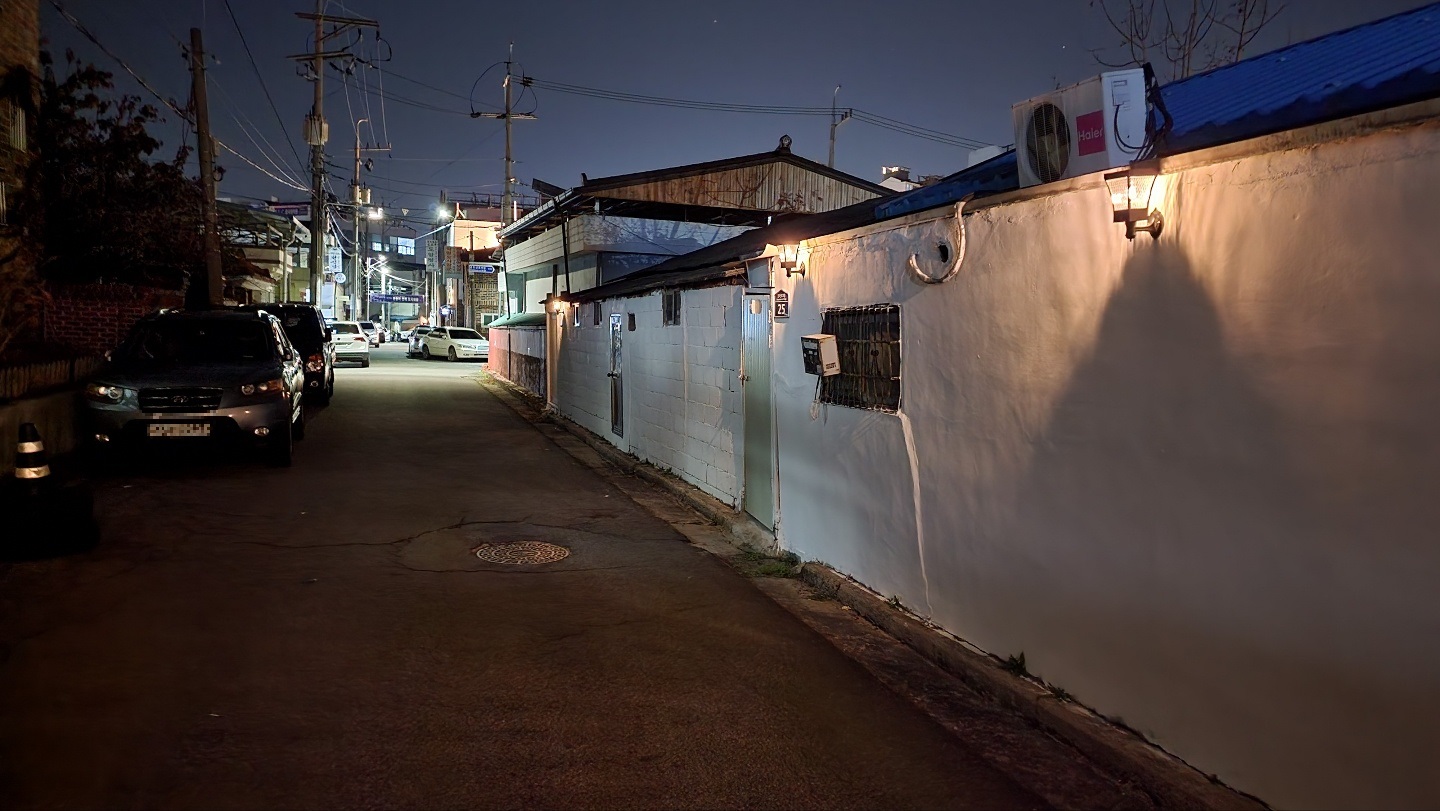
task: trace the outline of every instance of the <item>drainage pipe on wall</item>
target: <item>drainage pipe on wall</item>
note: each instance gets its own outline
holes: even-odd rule
[[[940,284],[948,281],[956,275],[964,261],[966,250],[966,233],[963,217],[963,208],[973,198],[973,194],[967,195],[955,204],[954,209],[951,239],[948,244],[943,239],[935,247],[940,261],[939,272],[933,273],[921,268],[921,261],[919,253],[911,253],[908,259],[908,268],[922,282],[928,284]]]

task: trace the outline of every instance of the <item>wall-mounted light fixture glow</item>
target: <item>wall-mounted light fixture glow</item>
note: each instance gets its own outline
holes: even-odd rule
[[[550,301],[554,313],[563,313],[568,303],[563,298],[555,297]]]
[[[367,218],[374,220],[382,219],[384,216],[384,208],[376,207],[368,209],[367,214]]]
[[[805,276],[806,270],[805,266],[799,262],[799,246],[795,244],[779,245],[779,253],[780,267],[784,269],[787,278],[794,275]]]
[[[1155,239],[1159,238],[1164,225],[1164,220],[1161,212],[1153,208],[1151,198],[1157,184],[1158,167],[1154,161],[1133,164],[1118,171],[1105,174],[1104,179],[1111,196],[1114,222],[1126,224],[1126,238],[1133,240],[1137,232],[1147,232]]]

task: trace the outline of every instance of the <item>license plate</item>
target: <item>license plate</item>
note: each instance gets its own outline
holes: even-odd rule
[[[206,423],[153,423],[148,426],[148,436],[153,437],[210,437],[210,425]]]

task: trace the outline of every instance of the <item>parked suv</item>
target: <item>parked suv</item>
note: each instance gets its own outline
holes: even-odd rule
[[[381,341],[379,331],[377,325],[371,321],[360,321],[359,324],[363,333],[366,337],[370,347],[377,347]]]
[[[266,311],[279,319],[287,337],[305,360],[305,387],[310,403],[327,404],[334,393],[334,347],[331,331],[317,305],[296,302],[247,305],[235,308],[244,311]]]
[[[292,461],[293,441],[304,437],[304,360],[288,339],[278,318],[268,313],[229,310],[163,311],[140,320],[85,390],[86,415],[94,442],[102,446],[123,442],[176,444],[219,439],[237,440],[262,448],[274,465],[288,466]]]

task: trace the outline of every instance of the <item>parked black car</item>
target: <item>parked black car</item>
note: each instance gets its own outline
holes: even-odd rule
[[[139,320],[122,344],[110,354],[110,362],[85,386],[85,416],[96,448],[121,444],[155,443],[172,445],[215,440],[243,441],[263,450],[274,465],[290,465],[294,440],[304,438],[304,360],[286,336],[277,318],[267,312],[205,311],[163,311]]]
[[[246,305],[234,309],[246,311],[265,311],[277,317],[290,341],[304,358],[306,391],[310,396],[309,403],[327,404],[334,392],[334,348],[331,331],[326,323],[321,310],[313,304],[295,302]]]

